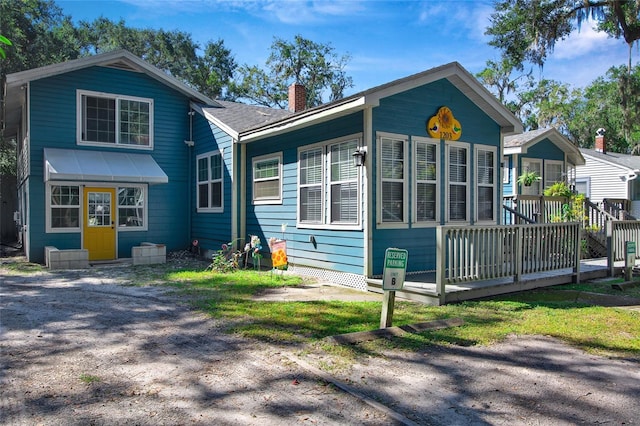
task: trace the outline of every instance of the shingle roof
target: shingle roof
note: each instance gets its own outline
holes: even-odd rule
[[[615,164],[634,170],[640,169],[640,156],[636,156],[625,154],[609,152],[605,153],[600,152],[593,149],[579,148],[583,155],[587,155],[595,158],[601,160],[609,162]]]
[[[223,101],[217,100],[221,107],[204,107],[202,108],[206,113],[237,133],[271,123],[287,117],[294,114],[288,110],[271,108],[261,106],[244,104],[235,102]]]
[[[504,147],[516,147],[524,145],[528,142],[533,140],[545,133],[549,131],[549,127],[530,131],[520,134],[512,135],[504,137]]]

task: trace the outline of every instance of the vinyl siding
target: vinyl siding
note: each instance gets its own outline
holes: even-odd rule
[[[45,234],[45,188],[43,180],[43,147],[85,150],[129,152],[151,154],[169,178],[169,184],[148,186],[148,231],[119,232],[117,257],[130,257],[132,247],[144,241],[166,244],[169,251],[188,247],[187,202],[188,150],[183,142],[188,136],[188,121],[189,99],[144,74],[103,67],[93,67],[32,82],[30,89],[31,100],[30,147],[30,207],[32,211],[30,227],[30,258],[35,261],[42,262],[44,245],[59,245],[63,248],[79,248],[80,234]],[[152,151],[121,148],[82,146],[76,144],[76,89],[149,98],[154,99],[154,146]]]
[[[620,175],[626,175],[628,169],[624,167],[614,165],[600,160],[583,153],[585,160],[585,165],[576,167],[576,178],[586,177],[590,177],[590,199],[592,202],[599,203],[605,198],[628,198],[627,182],[620,179]]]
[[[216,126],[209,122],[197,112],[194,116],[194,127],[193,132],[195,144],[190,169],[190,185],[191,198],[190,209],[192,213],[191,224],[191,237],[199,241],[199,245],[202,250],[219,250],[223,243],[229,243],[232,238],[232,214],[236,213],[232,206],[232,174],[233,170],[232,163],[232,151],[233,147],[231,137]],[[197,212],[197,164],[196,159],[198,155],[223,150],[223,212]]]
[[[267,256],[268,239],[272,237],[286,239],[289,262],[294,264],[358,274],[363,274],[364,262],[364,234],[362,230],[347,230],[316,228],[297,228],[298,168],[297,161],[299,147],[305,146],[363,132],[363,113],[356,113],[297,131],[252,143],[247,146],[247,235],[259,235]],[[252,159],[256,157],[281,152],[283,156],[283,204],[268,204],[252,205]],[[287,225],[286,233],[282,234],[281,227],[283,223]],[[311,235],[315,238],[316,247],[310,241]]]

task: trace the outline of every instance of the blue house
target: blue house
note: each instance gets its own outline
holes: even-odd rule
[[[521,123],[458,63],[452,63],[367,90],[332,103],[305,110],[303,86],[294,85],[290,90],[290,112],[209,99],[125,51],[117,51],[7,76],[5,135],[13,135],[18,143],[19,168],[18,189],[25,251],[31,261],[43,262],[44,248],[86,249],[93,260],[131,257],[132,248],[145,241],[164,244],[168,250],[188,248],[196,241],[203,255],[209,255],[232,240],[241,248],[253,234],[262,240],[263,253],[268,260],[268,241],[273,238],[286,240],[289,263],[293,270],[364,290],[367,278],[382,275],[384,251],[390,246],[409,250],[408,273],[436,270],[436,228],[440,225],[500,224],[502,185],[501,162],[505,136],[523,131]]]
[[[199,123],[195,129],[213,130],[231,151],[231,217],[219,216],[224,223],[219,226],[196,210],[192,218],[195,235],[208,235],[216,250],[216,244],[236,237],[245,241],[253,234],[265,242],[273,238],[286,240],[288,260],[296,272],[312,275],[357,288],[366,288],[366,278],[382,275],[384,254],[387,247],[397,247],[409,250],[408,272],[433,271],[436,267],[436,227],[440,225],[499,224],[502,190],[501,161],[504,136],[522,131],[521,123],[470,74],[457,63],[451,63],[356,94],[332,103],[306,110],[295,110],[280,117],[269,115],[272,110],[254,109],[266,123],[251,126],[241,120],[245,107],[220,102],[220,106],[200,108],[198,113],[209,120],[209,127]],[[303,87],[294,85],[290,90],[289,106],[303,104]],[[199,147],[197,153],[216,152],[218,144]]]
[[[521,134],[509,136],[505,138],[503,163],[504,167],[503,180],[503,196],[530,195],[542,195],[545,188],[557,182],[565,182],[574,186],[576,182],[576,167],[585,165],[585,160],[578,147],[556,129],[552,127],[525,132]],[[541,179],[529,186],[521,185],[517,183],[518,176],[526,171],[535,172]]]
[[[218,105],[211,100],[126,51],[114,51],[108,53],[7,75],[3,123],[5,137],[16,139],[18,149],[18,192],[24,249],[29,261],[43,262],[45,247],[88,250],[89,260],[107,260],[131,257],[132,248],[145,241],[163,244],[170,250],[190,247],[191,148],[190,144],[191,104]]]

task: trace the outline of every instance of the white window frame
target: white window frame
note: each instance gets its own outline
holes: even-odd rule
[[[408,136],[404,135],[382,132],[376,132],[377,171],[376,199],[377,209],[376,227],[379,229],[403,229],[409,227],[409,220],[408,207],[410,206],[408,195],[409,170],[408,157]],[[401,221],[393,222],[387,222],[383,221],[383,209],[382,188],[384,182],[402,182],[403,217]],[[403,179],[384,179],[382,171],[382,149],[383,141],[389,141],[402,142],[403,150]]]
[[[80,185],[76,182],[59,182],[48,182],[46,185],[46,211],[45,215],[46,225],[46,233],[72,233],[81,232],[83,220],[83,192]],[[70,227],[60,228],[52,226],[52,210],[56,208],[51,203],[52,187],[74,187],[78,189],[78,205],[64,205],[64,208],[78,208],[78,225],[75,227]]]
[[[332,182],[330,178],[331,168],[331,147],[337,145],[345,143],[354,142],[356,148],[361,147],[362,141],[362,134],[358,133],[310,145],[299,147],[297,151],[298,158],[297,163],[297,203],[296,207],[297,213],[297,227],[309,229],[329,229],[362,230],[362,171],[363,167],[358,167],[356,171],[356,185],[358,189],[356,202],[357,208],[357,217],[355,222],[332,222],[331,188],[332,184],[340,184],[341,181]],[[300,205],[302,189],[309,186],[318,186],[318,184],[306,185],[301,185],[300,161],[300,157],[303,152],[321,149],[321,160],[322,174],[320,186],[321,196],[321,216],[320,221],[302,221]],[[350,167],[357,167],[351,163],[354,161],[349,157]]]
[[[576,177],[575,180],[575,188],[577,192],[577,188],[578,184],[583,184],[586,186],[586,190],[585,197],[590,198],[591,192],[591,177],[589,176],[585,176],[581,177]]]
[[[116,209],[116,220],[118,231],[123,232],[144,231],[148,230],[148,185],[142,184],[127,184],[116,187],[115,201]],[[143,209],[143,216],[142,214],[143,226],[138,226],[133,225],[129,226],[120,224],[120,208],[137,208],[134,206],[120,205],[119,200],[119,190],[125,188],[138,188],[142,190],[143,204],[141,207],[137,207]]]
[[[83,90],[77,90],[76,124],[77,130],[77,145],[84,145],[121,148],[143,150],[152,150],[154,146],[154,100],[150,98],[146,98]],[[82,100],[83,96],[111,99],[115,101],[115,142],[100,142],[87,140],[83,137],[84,119],[85,114],[84,107]],[[128,144],[120,142],[120,101],[130,101],[143,102],[149,105],[149,140],[147,145]]]
[[[539,168],[536,170],[541,178],[543,177],[543,159],[527,158],[521,158],[521,166],[520,175],[525,171],[531,168],[532,164],[538,164]],[[534,182],[531,186],[527,187],[516,182],[516,185],[520,186],[521,195],[542,195],[542,188],[543,182],[541,179],[540,181]]]
[[[413,162],[412,166],[413,174],[413,182],[412,186],[414,195],[412,205],[412,227],[432,227],[440,224],[440,195],[441,177],[442,173],[441,166],[440,148],[441,142],[437,139],[413,136],[411,138],[413,157]],[[435,219],[431,220],[421,220],[417,217],[418,209],[418,185],[422,183],[431,184],[435,184]],[[435,163],[436,171],[435,180],[424,179],[420,180],[418,175],[418,157],[417,153],[419,145],[428,145],[435,146]]]
[[[470,215],[471,193],[470,170],[473,164],[471,154],[470,144],[462,142],[453,142],[447,141],[445,156],[445,184],[446,222],[448,223],[461,224],[470,224]],[[462,183],[456,182],[451,182],[450,169],[450,152],[452,148],[461,149],[466,149],[466,182]],[[451,185],[462,186],[466,187],[466,191],[465,220],[452,220],[450,217],[450,213],[451,209],[449,207],[451,190],[450,189]]]
[[[196,187],[196,205],[198,213],[220,213],[224,212],[224,201],[225,196],[224,189],[224,170],[225,166],[224,159],[224,153],[222,150],[218,150],[201,154],[197,156],[195,165],[196,169],[195,183]],[[219,155],[221,163],[221,174],[220,178],[213,179],[211,175],[211,158]],[[220,191],[221,195],[220,206],[212,206],[211,191],[211,185],[215,183],[220,183]],[[207,184],[208,188],[208,207],[200,207],[200,184]],[[199,164],[201,159],[207,158],[207,180],[199,181]]]
[[[543,191],[545,187],[546,188],[559,181],[557,180],[550,181],[548,176],[551,174],[549,170],[549,166],[560,166],[560,182],[566,182],[566,179],[563,177],[566,177],[564,163],[564,161],[554,160],[544,160],[544,186]]]
[[[474,218],[475,222],[479,223],[496,224],[498,216],[498,182],[499,176],[498,174],[501,169],[501,165],[498,159],[497,147],[485,145],[474,145],[474,177],[475,189]],[[493,155],[493,169],[492,184],[481,184],[479,177],[479,168],[478,161],[480,157],[479,155],[479,151],[491,152]],[[480,202],[479,191],[480,187],[492,187],[493,201],[493,217],[490,219],[479,219],[479,203]]]
[[[282,204],[282,195],[283,187],[282,183],[283,179],[282,173],[283,169],[282,164],[282,152],[252,158],[252,200],[254,205],[275,204]],[[256,198],[256,182],[264,182],[267,181],[278,181],[278,197],[264,197]],[[277,177],[261,178],[256,179],[256,164],[268,162],[276,160],[277,162],[278,173]]]

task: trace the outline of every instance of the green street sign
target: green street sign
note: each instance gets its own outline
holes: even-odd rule
[[[393,248],[387,248],[385,254],[383,276],[383,284],[382,286],[383,290],[389,290],[393,291],[402,289],[404,283],[408,257],[408,250]]]

